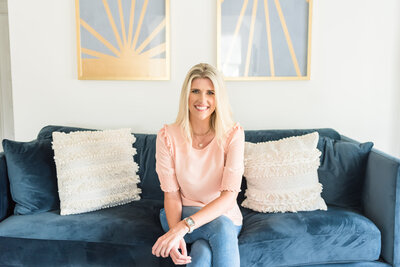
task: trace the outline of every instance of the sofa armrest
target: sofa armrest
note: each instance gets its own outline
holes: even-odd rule
[[[373,148],[369,156],[366,171],[366,178],[364,188],[363,203],[365,215],[375,223],[381,232],[382,244],[381,255],[386,261],[394,266],[400,266],[400,177],[400,160]]]
[[[381,233],[382,246],[381,247],[381,257],[393,266],[400,266],[400,160],[383,152],[373,148],[369,155],[366,170],[366,174],[363,192],[362,202],[365,216],[375,223]],[[342,135],[341,140],[352,142],[359,144],[359,142]]]
[[[11,215],[12,209],[12,203],[13,205],[11,198],[9,182],[7,171],[5,156],[4,152],[1,152],[0,155],[0,222],[6,218]]]

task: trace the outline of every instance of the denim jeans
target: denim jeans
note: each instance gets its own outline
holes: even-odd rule
[[[209,266],[218,267],[222,266],[239,267],[240,265],[240,260],[238,244],[238,236],[242,226],[234,225],[232,221],[226,216],[223,215],[196,229],[190,234],[186,234],[184,238],[186,243],[192,244],[190,254],[192,261],[186,266],[195,267],[211,267]],[[201,207],[183,206],[182,213],[182,219],[192,215],[201,209]],[[169,228],[164,208],[160,210],[160,219],[163,230],[167,232]]]

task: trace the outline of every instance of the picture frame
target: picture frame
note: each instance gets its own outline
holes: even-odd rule
[[[312,7],[313,0],[245,0],[241,1],[233,0],[217,0],[217,66],[227,80],[310,80],[311,49]]]
[[[75,0],[76,10],[77,49],[78,67],[78,79],[83,80],[170,80],[170,19],[169,0]]]

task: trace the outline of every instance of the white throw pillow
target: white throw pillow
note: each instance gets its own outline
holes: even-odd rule
[[[245,143],[245,169],[244,173],[247,183],[247,189],[245,193],[246,199],[243,201],[242,206],[259,212],[290,212],[319,210],[327,210],[326,204],[320,195],[322,191],[322,185],[319,183],[317,170],[319,166],[320,162],[319,158],[321,153],[317,148],[319,136],[317,131],[303,136],[297,136],[281,139],[277,141],[272,141],[260,143]]]
[[[61,215],[77,214],[101,209],[124,204],[140,199],[141,189],[136,187],[139,180],[137,173],[139,167],[132,157],[136,154],[136,149],[131,146],[137,139],[131,134],[130,129],[119,129],[117,130],[91,131],[81,131],[69,133],[53,132],[53,150],[54,150],[60,201]]]

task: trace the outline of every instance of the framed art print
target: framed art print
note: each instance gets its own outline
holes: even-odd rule
[[[308,80],[310,76],[310,59],[312,4],[312,0],[217,0],[217,63],[226,80]]]
[[[168,80],[170,76],[169,21],[169,0],[76,0],[77,47],[78,57],[78,78],[90,80]]]

